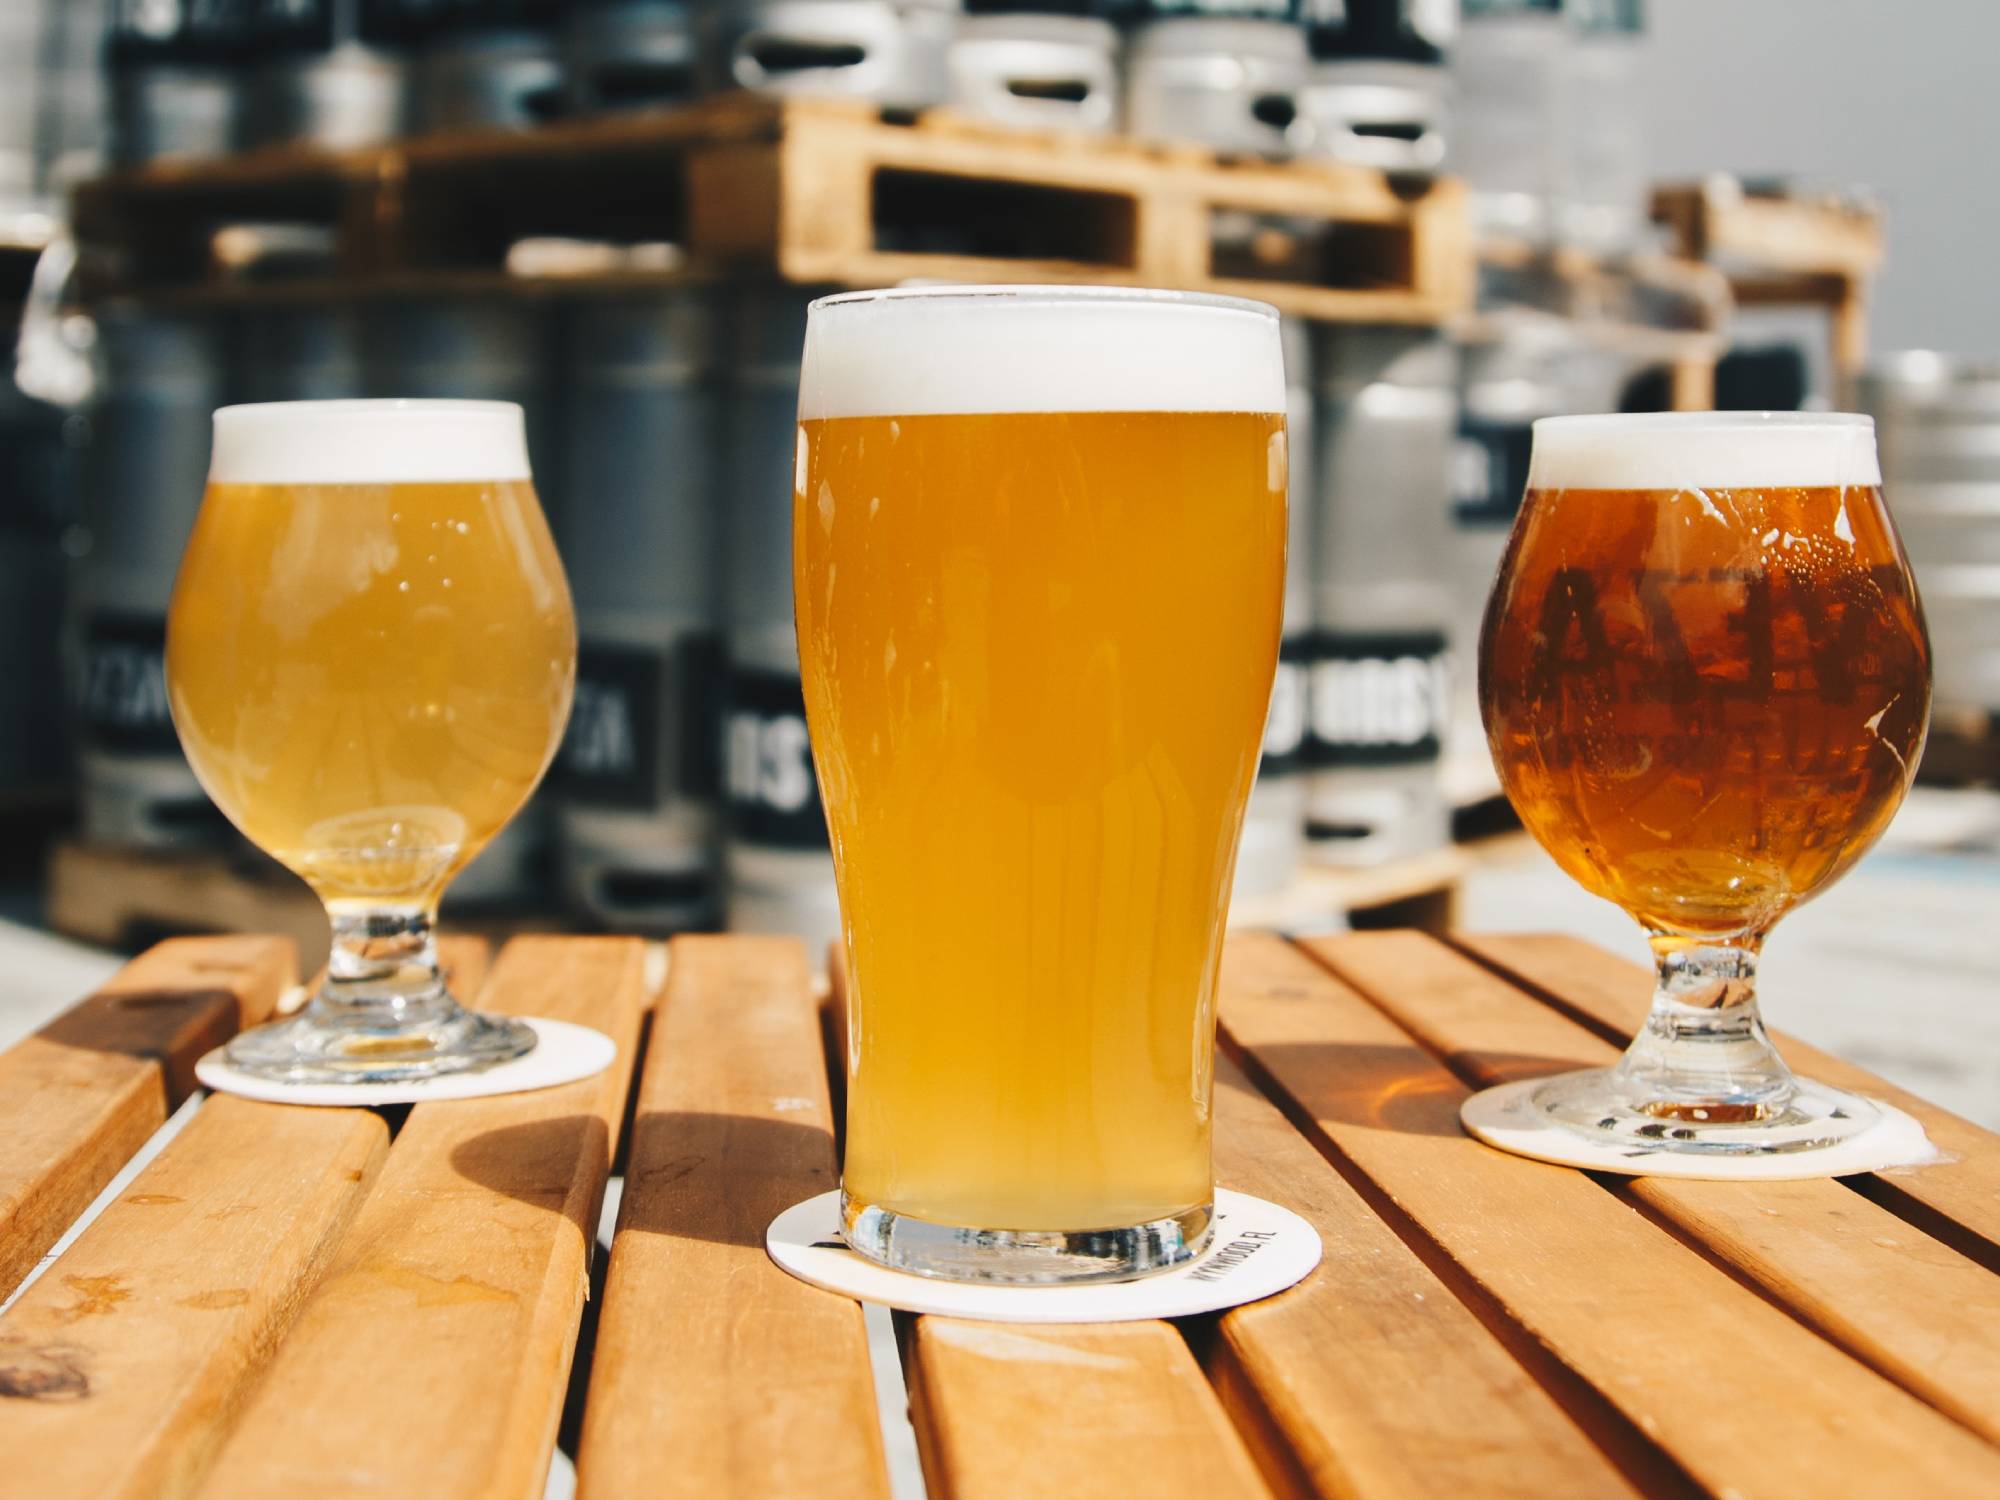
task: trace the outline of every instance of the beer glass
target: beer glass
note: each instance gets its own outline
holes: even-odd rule
[[[227,1049],[231,1064],[257,1075],[294,1082],[399,1081],[485,1067],[531,1050],[535,1034],[519,1022],[465,1011],[446,990],[431,932],[443,888],[520,809],[548,767],[569,713],[575,668],[575,630],[568,586],[532,486],[520,407],[498,402],[366,400],[241,405],[216,411],[208,487],[181,564],[168,619],[167,673],[171,712],[189,762],[211,797],[245,835],[305,879],[328,907],[333,940],[323,986],[297,1017],[240,1034]]]
[[[1127,1276],[1187,1260],[1206,1242],[1213,1208],[1210,1129],[1215,982],[1237,843],[1257,763],[1279,643],[1286,534],[1285,386],[1276,313],[1257,303],[1157,291],[1022,287],[917,289],[827,297],[811,307],[802,369],[793,530],[795,612],[811,738],[832,839],[848,963],[847,1116],[842,1209],[847,1243],[878,1262],[942,1278],[1042,1283]]]
[[[1843,874],[1876,841],[1906,794],[1929,719],[1930,652],[1915,587],[1882,497],[1872,422],[1846,414],[1704,414],[1545,418],[1535,423],[1527,492],[1483,621],[1480,706],[1500,778],[1525,825],[1575,880],[1630,913],[1643,926],[1657,962],[1657,988],[1646,1025],[1616,1067],[1555,1077],[1533,1093],[1533,1106],[1575,1131],[1625,1147],[1718,1155],[1810,1150],[1853,1136],[1877,1118],[1865,1102],[1794,1077],[1770,1045],[1753,989],[1758,955],[1771,924]]]

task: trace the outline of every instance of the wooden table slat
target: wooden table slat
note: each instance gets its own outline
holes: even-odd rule
[[[167,941],[129,963],[99,990],[0,1056],[0,1297],[10,1293],[193,1088],[193,1063],[239,1028],[264,1019],[296,975],[295,951],[287,940],[267,937],[205,937]]]
[[[2000,1442],[2000,1278],[1832,1180],[1733,1183],[1642,1176],[1615,1184],[1827,1336],[1929,1403],[1995,1442]],[[1320,941],[1312,945],[1330,968],[1426,1045],[1448,1057],[1461,1077],[1479,1087],[1616,1061],[1620,1049],[1439,942],[1422,934],[1384,932]]]
[[[819,1015],[802,946],[791,939],[684,937],[672,944],[667,992],[654,1024],[641,1083],[579,1450],[579,1493],[583,1498],[633,1496],[886,1497],[888,1484],[864,1321],[859,1303],[800,1283],[768,1260],[763,1231],[779,1211],[838,1184]]]
[[[1017,1500],[1024,1496],[1104,1497],[1253,1497],[1269,1493],[1248,1452],[1179,1332],[1161,1321],[1097,1325],[1002,1325],[926,1316],[916,1320],[905,1368],[930,1500]]]
[[[1225,954],[1222,1021],[1235,1045],[1286,1095],[1320,1147],[1369,1180],[1402,1217],[1399,1230],[1423,1237],[1483,1299],[1489,1314],[1510,1322],[1596,1392],[1630,1426],[1703,1488],[1745,1499],[1898,1493],[1987,1496],[2000,1484],[2000,1453],[1812,1332],[1581,1173],[1496,1153],[1462,1134],[1455,1113],[1468,1090],[1403,1031],[1303,952],[1272,951],[1270,939],[1251,939]],[[1243,954],[1261,947],[1257,973],[1246,976]]]
[[[542,1494],[586,1289],[596,1218],[622,1113],[644,1007],[643,944],[634,938],[523,937],[507,944],[479,996],[483,1008],[594,1024],[619,1042],[619,1058],[597,1078],[528,1093],[414,1107],[368,1199],[211,1471],[204,1495],[291,1500],[360,1493],[423,1495],[426,1500],[534,1500]]]
[[[374,1112],[284,1107],[225,1097],[211,1100],[0,1320],[0,1398],[0,1443],[13,1473],[34,1475],[41,1494],[95,1497],[171,1497],[190,1493],[249,1385],[256,1379],[353,1216],[388,1148],[387,1125]]]
[[[1789,1065],[1803,1075],[1887,1101],[1918,1119],[1946,1160],[1920,1169],[1898,1169],[1873,1175],[1865,1189],[1902,1215],[1975,1258],[1991,1270],[2000,1271],[2000,1136],[1792,1035],[1773,1030],[1772,1036]],[[1642,967],[1582,940],[1560,935],[1466,935],[1452,939],[1467,953],[1624,1045],[1643,1022],[1650,1002],[1652,978]]]
[[[1559,1406],[1236,1067],[1219,1058],[1216,1099],[1216,1171],[1221,1184],[1284,1204],[1315,1225],[1326,1251],[1320,1268],[1296,1289],[1223,1315],[1208,1367],[1227,1408],[1277,1490],[1359,1500],[1477,1494],[1490,1500],[1633,1495],[1634,1489]]]

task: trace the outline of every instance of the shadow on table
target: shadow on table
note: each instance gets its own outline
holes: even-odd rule
[[[1250,1076],[1260,1091],[1289,1115],[1307,1114],[1333,1123],[1414,1134],[1460,1137],[1457,1108],[1475,1086],[1415,1045],[1301,1042],[1266,1044],[1250,1052],[1225,1042],[1226,1053]],[[1477,1061],[1482,1076],[1518,1079],[1563,1072],[1579,1066],[1577,1060],[1508,1053],[1480,1053]]]
[[[633,1123],[619,1228],[724,1244],[762,1247],[769,1221],[787,1207],[838,1186],[831,1133],[818,1126],[717,1112],[642,1112]],[[487,1188],[554,1211],[562,1210],[576,1163],[607,1150],[604,1122],[587,1114],[495,1129],[463,1142],[451,1154],[452,1165],[460,1175]]]

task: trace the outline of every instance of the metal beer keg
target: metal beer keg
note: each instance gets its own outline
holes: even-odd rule
[[[580,646],[576,702],[554,776],[561,884],[571,907],[614,929],[668,932],[713,925],[719,908],[714,871],[718,836],[719,679],[717,542],[718,396],[714,375],[716,317],[712,292],[698,287],[631,297],[578,299],[569,310],[563,374],[567,504],[557,531],[578,611]],[[788,558],[787,529],[757,539],[773,557]]]
[[[1315,330],[1317,514],[1313,614],[1315,631],[1309,677],[1307,835],[1314,857],[1330,863],[1363,866],[1428,851],[1448,841],[1448,820],[1439,765],[1450,718],[1449,458],[1456,415],[1453,351],[1441,335],[1425,329],[1323,324]]]
[[[682,103],[694,97],[697,85],[695,33],[690,5],[682,0],[584,0],[568,7],[563,37],[569,108],[573,114],[586,115]]]
[[[15,794],[59,788],[68,778],[69,748],[61,672],[65,572],[61,537],[72,513],[78,448],[87,423],[80,417],[22,394],[11,380],[0,381],[0,786]],[[14,326],[0,320],[0,334],[11,344]]]
[[[337,150],[376,144],[401,136],[407,89],[406,58],[400,49],[373,45],[361,6],[353,0],[284,0],[259,6],[250,28],[252,47],[237,140],[244,147],[300,142]]]
[[[1154,13],[1128,32],[1125,72],[1126,128],[1132,135],[1148,139],[1194,141],[1220,151],[1286,156],[1295,146],[1299,96],[1310,78],[1310,61],[1303,32],[1279,4],[1266,14],[1261,6],[1215,13]]]
[[[563,7],[548,0],[462,0],[442,10],[421,0],[401,0],[394,6],[408,17],[402,30],[417,41],[407,112],[413,130],[426,131],[467,127],[525,128],[545,122],[562,113],[565,86],[558,23]]]
[[[110,158],[119,167],[168,158],[195,158],[225,155],[234,148],[237,135],[241,60],[248,41],[248,12],[222,7],[212,9],[193,0],[123,0],[113,6],[105,45],[110,121]]]
[[[957,14],[956,0],[719,0],[699,13],[701,74],[707,92],[742,90],[763,94],[867,98],[890,108],[913,110],[937,104],[946,97],[946,54]]]
[[[366,395],[362,348],[362,321],[358,309],[346,303],[253,306],[240,319],[236,367],[230,399],[243,402],[343,399]]]
[[[1648,179],[1639,81],[1644,33],[1641,0],[1568,0],[1574,33],[1566,57],[1565,197],[1560,210],[1560,233],[1566,242],[1601,252],[1629,251],[1642,245],[1648,229]]]
[[[166,615],[181,554],[206,487],[212,411],[225,400],[224,340],[211,320],[194,316],[106,309],[98,316],[104,380],[86,466],[82,510],[87,545],[73,579],[73,661],[84,833],[100,841],[156,847],[224,841],[230,827],[204,794],[183,758],[168,710],[164,664]]]
[[[737,303],[729,335],[723,474],[724,635],[727,664],[722,750],[727,819],[724,850],[727,924],[733,929],[792,933],[804,938],[816,965],[840,927],[825,817],[809,748],[792,607],[791,520],[797,440],[797,396],[807,303],[814,294],[786,287],[744,294]]]
[[[1454,124],[1450,169],[1468,181],[1476,226],[1483,232],[1540,241],[1552,237],[1559,225],[1567,175],[1564,79],[1573,32],[1557,0],[1464,0],[1462,22],[1453,46]]]
[[[1390,172],[1425,174],[1436,172],[1445,160],[1450,82],[1444,65],[1445,51],[1457,23],[1454,0],[1334,0],[1305,8],[1305,31],[1313,60],[1310,79],[1298,93],[1299,125],[1295,131],[1300,155],[1337,159]]]
[[[2000,365],[1917,350],[1880,360],[1863,376],[1860,387],[1863,407],[1875,416],[1885,490],[1923,598],[1934,651],[1934,697],[1939,717],[2000,714]]]
[[[947,52],[950,107],[973,118],[1030,129],[1052,128],[1105,133],[1116,128],[1121,115],[1117,32],[1111,23],[1089,12],[1088,0],[1065,5],[1064,0],[971,0]]]
[[[361,314],[362,378],[368,395],[386,397],[500,400],[521,404],[527,416],[530,456],[538,495],[551,516],[557,510],[550,493],[560,490],[560,468],[552,448],[554,425],[545,389],[545,321],[538,307],[505,297],[398,297],[373,303]],[[549,815],[540,792],[451,883],[450,898],[456,903],[495,903],[532,898],[543,885],[550,843]]]
[[[1283,608],[1283,634],[1256,784],[1247,809],[1235,875],[1234,896],[1252,898],[1282,891],[1296,877],[1304,854],[1306,810],[1305,746],[1308,715],[1307,677],[1312,640],[1314,487],[1311,340],[1306,324],[1287,318],[1281,327],[1287,382],[1288,510],[1287,567]]]
[[[1485,607],[1525,491],[1534,419],[1608,406],[1608,398],[1593,403],[1579,393],[1571,372],[1586,352],[1558,320],[1496,328],[1490,336],[1460,346],[1459,414],[1450,465],[1451,530],[1450,545],[1452,707],[1444,751],[1444,774],[1449,800],[1458,805],[1497,795],[1498,784],[1478,705],[1477,654]]]

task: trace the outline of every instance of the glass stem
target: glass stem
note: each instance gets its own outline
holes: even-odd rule
[[[435,903],[359,908],[342,903],[328,906],[332,936],[325,981],[314,1004],[338,1014],[342,1023],[395,1030],[426,1027],[450,1015],[457,1008],[439,967],[434,936]]]
[[[1788,1102],[1794,1090],[1793,1077],[1771,1044],[1759,1014],[1754,985],[1762,934],[1710,941],[1653,933],[1648,936],[1655,956],[1657,980],[1651,1011],[1616,1070],[1635,1107],[1664,1119],[1712,1123],[1741,1123],[1765,1118]]]

